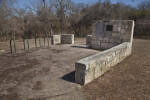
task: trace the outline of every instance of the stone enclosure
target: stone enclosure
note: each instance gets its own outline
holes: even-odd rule
[[[112,20],[110,21],[97,21],[97,22],[93,24],[92,37],[92,39],[89,39],[91,36],[87,36],[87,44],[91,46],[91,48],[96,49],[102,49],[106,51],[104,51],[99,53],[82,59],[80,61],[76,61],[75,66],[75,79],[76,83],[78,83],[84,85],[90,82],[94,79],[100,76],[106,72],[111,67],[119,63],[124,59],[131,54],[133,37],[134,25],[134,21],[128,20]],[[107,49],[109,50],[106,50]]]

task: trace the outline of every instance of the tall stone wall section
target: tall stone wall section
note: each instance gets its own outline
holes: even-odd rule
[[[118,45],[113,47],[109,49],[94,55],[84,58],[79,61],[78,60],[75,64],[75,79],[76,83],[78,83],[84,85],[90,82],[103,74],[113,66],[114,66],[119,63],[124,59],[131,54],[132,48],[133,35],[134,27],[134,21],[130,21],[132,22],[130,27],[130,33],[125,33],[124,32],[124,29],[123,31],[124,34],[123,35],[124,37],[122,39],[122,43],[118,44]],[[103,34],[98,35],[101,37],[102,35]],[[116,41],[112,41],[115,43],[116,43]],[[128,35],[130,34],[130,38]],[[93,40],[93,36],[92,34],[92,38]],[[101,26],[102,25],[98,26],[101,27]],[[104,28],[99,28],[102,29]],[[99,32],[101,32],[100,30]],[[126,36],[127,34],[127,38]],[[101,39],[100,37],[99,39]],[[126,29],[125,31],[126,32]]]
[[[132,29],[133,21],[129,20],[112,20],[108,21],[97,21],[97,22],[93,24],[92,29],[92,42],[91,47],[94,49],[108,49],[124,42],[129,42],[131,39],[131,33]]]

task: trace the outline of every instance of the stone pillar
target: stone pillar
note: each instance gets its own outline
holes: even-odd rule
[[[86,45],[90,45],[91,46],[92,39],[92,35],[87,35],[86,38]]]
[[[51,44],[56,45],[56,44],[60,44],[61,43],[61,39],[60,35],[52,35],[51,40]]]
[[[74,34],[62,34],[61,37],[61,44],[74,44]]]

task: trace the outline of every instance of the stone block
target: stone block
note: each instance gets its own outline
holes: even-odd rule
[[[72,34],[62,34],[61,37],[61,44],[74,44],[74,35]]]
[[[124,34],[125,33],[125,29],[121,29],[121,34]]]
[[[113,25],[113,31],[118,31],[118,30],[117,27],[118,29],[117,25]]]
[[[61,39],[60,35],[52,35],[51,40],[51,44],[55,44],[53,45],[60,44],[61,43]]]
[[[76,62],[75,65],[75,79],[76,83],[78,83],[84,85],[85,79],[85,77],[86,65]]]
[[[128,25],[126,23],[125,28],[126,29],[128,29]]]
[[[130,34],[131,36],[131,30],[126,30],[125,34]]]
[[[123,41],[128,42],[130,42],[131,36],[130,34],[123,34],[122,37]]]
[[[120,34],[118,33],[112,33],[112,36],[115,37],[120,37]]]
[[[109,40],[110,43],[114,43],[114,38],[112,38],[110,39]]]
[[[104,35],[105,37],[103,38],[108,37],[110,36],[112,32],[106,31]]]
[[[92,35],[87,35],[86,38],[86,45],[91,45],[92,41]]]
[[[106,37],[105,38],[104,37],[102,41],[107,42],[110,40],[108,39],[110,38]]]
[[[121,28],[124,29],[125,29],[125,24],[122,24]]]
[[[120,21],[118,21],[118,27],[121,27],[122,26],[122,22]]]
[[[132,28],[132,26],[133,22],[131,21],[129,21],[128,24],[128,29],[131,30]]]
[[[121,27],[118,27],[118,32],[122,31],[121,30]]]

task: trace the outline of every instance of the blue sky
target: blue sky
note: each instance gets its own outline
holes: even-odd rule
[[[145,1],[150,1],[148,0],[109,0],[113,3],[121,2],[126,4],[129,5],[136,7],[140,2]],[[37,1],[35,0],[18,0],[18,4],[15,5],[19,8],[24,8],[24,6],[29,4],[29,1]],[[98,0],[72,0],[73,2],[78,3],[90,3],[90,4],[100,1]],[[50,0],[46,0],[48,1]],[[102,0],[102,1],[103,1],[104,0]]]

